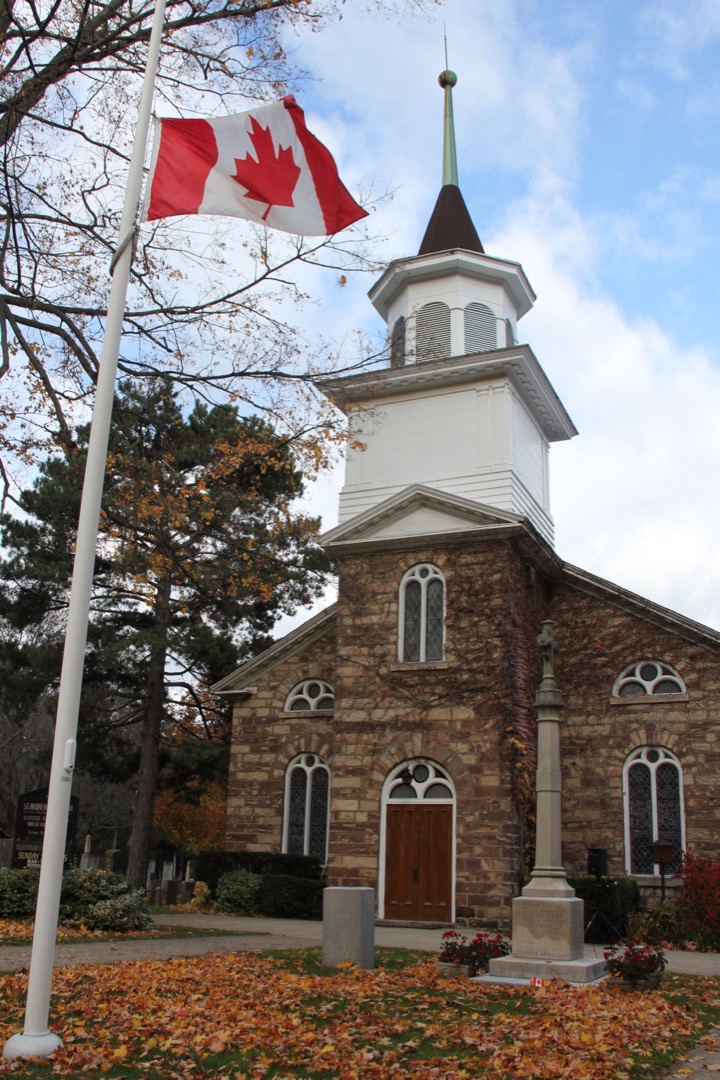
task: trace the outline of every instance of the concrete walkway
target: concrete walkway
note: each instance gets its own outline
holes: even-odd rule
[[[56,951],[55,966],[81,964],[104,964],[122,961],[164,959],[176,956],[197,956],[209,953],[293,949],[322,945],[322,922],[182,913],[155,916],[154,920],[157,926],[187,926],[199,929],[220,929],[230,931],[230,936],[155,940],[133,940],[79,944],[58,944]],[[416,927],[376,926],[375,943],[381,947],[398,947],[438,953],[443,928],[427,929]],[[670,1080],[701,1080],[711,1073],[720,1073],[720,1028],[709,1033],[716,1039],[716,1047],[697,1048]],[[720,978],[720,954],[666,951],[669,972]],[[30,961],[31,945],[3,946],[0,941],[0,972],[12,972],[26,968]],[[586,954],[602,956],[603,946],[586,946]]]

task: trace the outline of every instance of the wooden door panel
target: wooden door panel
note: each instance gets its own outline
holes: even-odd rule
[[[418,919],[449,921],[451,916],[451,877],[452,807],[448,805],[435,806],[418,806],[419,843],[418,850],[419,872]]]
[[[417,848],[414,819],[405,806],[387,806],[386,842],[385,909],[385,917],[395,919],[414,919],[417,906],[417,889],[415,860]]]
[[[435,921],[449,921],[451,916],[452,852],[452,807],[448,805],[424,804],[387,806],[386,830],[385,917],[392,919]]]

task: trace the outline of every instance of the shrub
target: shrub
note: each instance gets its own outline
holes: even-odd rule
[[[608,923],[621,936],[626,936],[628,915],[640,910],[640,892],[637,882],[625,877],[612,878],[603,876],[598,882],[594,876],[587,875],[568,878],[569,883],[575,890],[576,895],[585,902],[584,920],[587,927],[597,911],[605,917],[596,919],[586,940],[595,943],[607,943],[618,939],[608,927]]]
[[[152,919],[142,893],[132,888],[123,876],[109,871],[95,871],[71,869],[64,874],[61,895],[59,920],[66,925],[84,924],[88,929],[121,932],[125,930],[143,930],[152,926]]]
[[[135,890],[94,902],[89,906],[83,921],[88,930],[116,932],[145,930],[153,927],[153,920],[141,893]]]
[[[308,919],[322,919],[322,900],[323,888],[322,883],[305,878],[286,875],[268,875],[263,876],[257,899],[258,909],[262,914],[273,917]]]
[[[0,917],[8,919],[16,919],[31,918],[35,915],[39,878],[38,870],[0,868]]]
[[[216,905],[219,910],[224,912],[247,915],[252,914],[257,910],[257,900],[261,882],[261,877],[246,870],[236,870],[223,875],[218,882],[216,898]]]
[[[661,945],[665,943],[669,945],[682,946],[687,941],[687,933],[683,923],[677,903],[671,899],[645,912],[632,912],[628,918],[627,932],[629,938],[644,941],[651,945]]]
[[[211,891],[208,884],[198,879],[194,884],[193,895],[190,901],[190,907],[194,910],[202,910],[209,906]]]
[[[624,949],[607,951],[604,955],[606,962],[606,970],[611,977],[625,980],[629,982],[642,982],[652,975],[662,973],[666,965],[666,959],[661,948],[641,942],[631,942]]]
[[[98,871],[70,869],[64,872],[61,891],[59,921],[63,924],[85,923],[88,912],[93,904],[128,894],[132,889],[122,876],[109,871]]]
[[[122,876],[110,872],[68,869],[63,876],[60,900],[59,922],[64,925],[77,925],[82,923],[90,929],[100,929],[120,932],[127,929],[145,929],[153,924],[142,894],[132,888]],[[38,871],[4,869],[0,870],[0,918],[32,918],[35,913],[39,875]],[[100,915],[95,914],[96,905],[105,905]],[[102,925],[94,924],[93,919],[99,919]]]
[[[720,863],[686,855],[683,861],[682,870],[683,883],[678,895],[678,908],[687,928],[688,936],[700,949],[714,951],[720,949]]]

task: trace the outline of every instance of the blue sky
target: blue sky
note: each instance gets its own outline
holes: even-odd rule
[[[447,33],[450,65],[460,76],[454,97],[461,188],[487,252],[521,262],[539,298],[518,329],[520,340],[530,343],[578,428],[579,437],[551,451],[551,488],[557,552],[569,561],[720,630],[720,506],[716,492],[720,460],[720,345],[717,334],[720,219],[720,4],[715,0],[577,3],[559,0],[449,0],[423,16],[409,18],[398,5],[395,16],[367,15],[348,3],[342,19],[319,32],[290,39],[297,61],[319,76],[294,87],[314,131],[332,148],[351,191],[372,183],[395,194],[373,214],[373,229],[389,237],[377,252],[384,259],[415,253],[440,185],[442,95],[436,77],[444,66],[443,22]],[[373,277],[353,279],[343,290],[329,270],[314,276],[309,331],[340,337],[358,328],[379,334],[383,328],[365,296]],[[313,505],[333,525],[339,479],[314,490]]]

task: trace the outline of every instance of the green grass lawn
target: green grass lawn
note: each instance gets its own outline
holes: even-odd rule
[[[146,931],[124,932],[92,932],[84,930],[60,927],[58,939],[59,944],[70,944],[135,940],[151,940],[181,938],[240,936],[246,932],[229,930],[196,928],[187,926],[169,926],[165,925]],[[0,947],[27,944],[32,941],[33,931],[33,920],[9,921],[0,919]]]
[[[213,954],[192,958],[69,967],[56,971],[50,1025],[65,1044],[49,1061],[4,1063],[0,1069],[22,1077],[101,1075],[113,1080],[121,1078],[251,1080],[305,1076],[314,1080],[421,1080],[544,1078],[548,1080],[637,1080],[662,1077],[720,1018],[720,980],[666,975],[659,991],[629,994],[607,983],[578,989],[557,982],[535,990],[438,979],[435,963],[424,954],[378,948],[376,970],[322,968],[320,949],[256,953]],[[22,1029],[26,974],[0,977],[0,1039]]]

